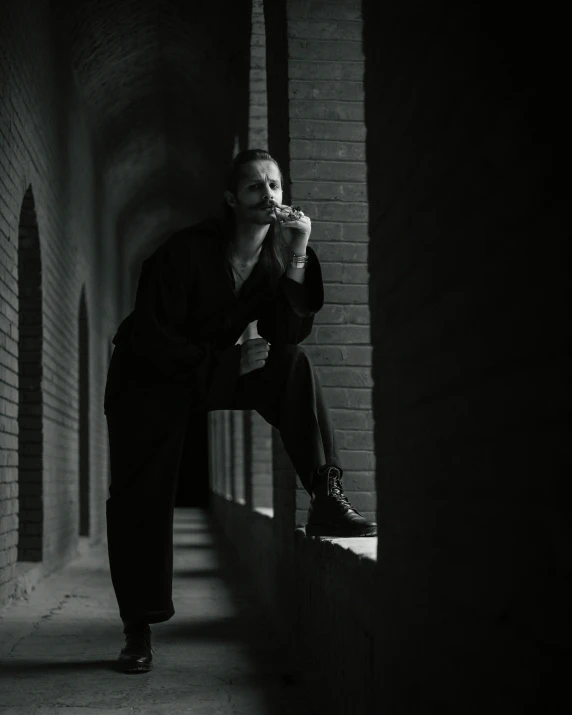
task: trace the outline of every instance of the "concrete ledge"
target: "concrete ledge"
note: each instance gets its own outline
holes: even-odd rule
[[[307,537],[303,526],[288,531],[267,513],[247,509],[242,505],[213,496],[213,515],[237,550],[241,562],[255,584],[262,606],[284,638],[284,645],[294,650],[303,674],[307,676],[314,688],[319,688],[324,704],[331,712],[341,713],[369,712],[373,706],[374,660],[374,612],[377,559],[377,537],[355,538],[339,538]]]
[[[351,552],[361,558],[367,558],[377,562],[377,537],[361,537],[347,538],[319,537],[307,537],[303,527],[297,527],[296,532],[301,534],[310,541],[318,541],[321,543],[327,543]]]
[[[276,570],[276,553],[273,514],[266,509],[250,509],[244,505],[233,502],[226,498],[213,494],[211,502],[214,518],[222,529],[226,536],[236,549],[240,559],[255,584],[262,606],[274,622],[278,619],[276,590],[277,585]]]

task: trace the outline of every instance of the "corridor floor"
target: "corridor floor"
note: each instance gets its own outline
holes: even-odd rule
[[[40,582],[27,598],[14,601],[0,613],[0,714],[5,715],[102,715],[108,713],[126,715],[321,715],[297,675],[296,667],[281,650],[268,623],[258,611],[253,591],[242,572],[230,544],[205,510],[175,509],[173,595],[176,612],[170,621],[152,625],[153,671],[142,674],[124,674],[114,670],[114,662],[125,641],[109,574],[106,542]]]

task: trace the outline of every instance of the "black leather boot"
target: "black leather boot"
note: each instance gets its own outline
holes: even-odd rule
[[[131,623],[127,621],[123,621],[124,625],[123,631],[126,638],[126,645],[121,651],[117,661],[118,669],[126,673],[138,673],[147,672],[152,669],[152,653],[154,652],[151,646],[151,630],[149,625],[145,623]]]
[[[309,536],[350,537],[377,536],[377,525],[366,520],[351,504],[344,494],[341,481],[343,471],[334,466],[326,465],[314,472],[311,499],[305,533]]]

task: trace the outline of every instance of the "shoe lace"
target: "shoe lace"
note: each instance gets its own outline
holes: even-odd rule
[[[344,506],[350,509],[354,510],[354,509],[343,491],[341,480],[341,476],[338,470],[331,469],[328,476],[329,480],[329,491],[331,496]]]

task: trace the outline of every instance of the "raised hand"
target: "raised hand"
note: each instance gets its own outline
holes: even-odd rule
[[[276,204],[274,207],[274,213],[281,230],[287,242],[292,249],[303,249],[307,245],[311,231],[311,221],[309,217],[304,214],[300,207],[291,207],[287,205]]]

